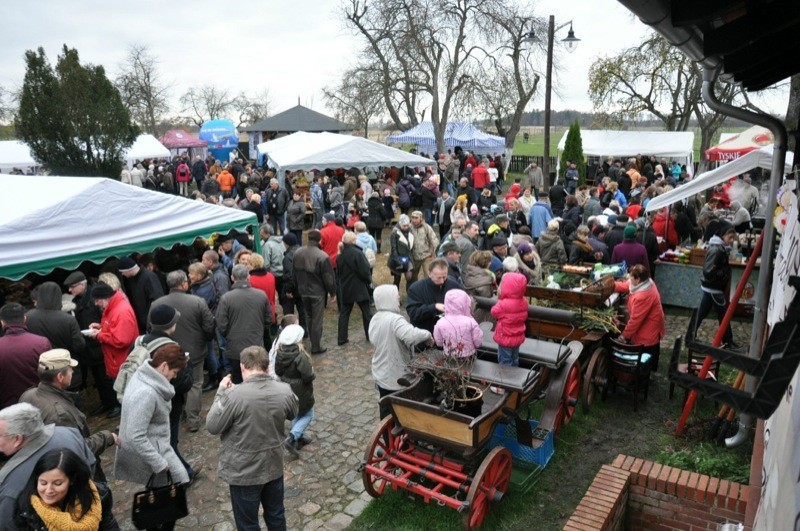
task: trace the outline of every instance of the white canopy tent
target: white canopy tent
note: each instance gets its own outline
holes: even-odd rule
[[[125,152],[124,157],[125,161],[129,167],[132,167],[135,161],[151,158],[171,158],[171,152],[153,136],[148,134],[143,134],[138,136],[129,149]]]
[[[644,131],[585,130],[581,130],[582,149],[585,156],[606,157],[606,156],[625,157],[636,156],[637,154],[650,155],[666,159],[670,162],[674,160],[691,167],[693,163],[694,141],[694,132]],[[558,143],[558,158],[560,167],[560,154],[564,149],[568,132],[567,130]]]
[[[687,183],[676,188],[651,200],[648,204],[646,210],[653,211],[665,207],[715,186],[758,166],[770,171],[772,165],[773,145],[769,145],[746,154],[739,158],[726,163],[717,168],[699,175]],[[794,156],[793,152],[787,152],[784,168],[784,174],[791,173]]]
[[[257,145],[257,149],[260,155],[266,154],[271,165],[281,170],[288,171],[352,167],[393,166],[418,166],[434,164],[434,161],[360,137],[325,132],[321,133],[296,132],[285,137]]]
[[[169,248],[178,243],[190,245],[198,236],[207,237],[216,232],[226,233],[233,229],[244,230],[250,225],[257,226],[257,219],[254,213],[209,204],[131,186],[106,178],[44,176],[19,177],[1,175],[0,185],[7,195],[14,198],[0,213],[0,277],[17,280],[29,273],[47,274],[57,268],[74,269],[84,261],[99,263],[111,256],[123,256],[135,252],[149,252],[159,247]]]
[[[27,168],[32,168],[40,165],[33,157],[27,144],[23,142],[15,140],[9,141],[0,141],[0,170],[9,170],[16,168],[23,170]]]

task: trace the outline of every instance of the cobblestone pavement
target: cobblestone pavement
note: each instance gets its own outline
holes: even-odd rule
[[[371,499],[364,491],[357,469],[369,436],[377,421],[377,394],[374,389],[370,371],[372,348],[366,341],[357,309],[351,317],[350,343],[336,347],[336,308],[330,306],[325,314],[324,345],[328,347],[327,353],[312,358],[317,375],[315,382],[315,418],[308,430],[314,442],[301,451],[301,458],[293,461],[287,456],[285,470],[285,489],[299,489],[299,494],[285,498],[287,521],[291,529],[345,529]],[[217,478],[219,439],[201,430],[192,434],[182,426],[180,448],[187,461],[202,457],[205,468],[189,491],[190,515],[179,522],[178,529],[211,529],[218,531],[235,529],[227,485]],[[667,318],[668,335],[662,342],[662,353],[657,383],[663,393],[668,385],[666,374],[674,338],[679,334],[685,334],[689,312],[669,311]],[[141,486],[111,479],[110,483],[115,499],[115,514],[124,530],[132,529],[130,514],[132,496]],[[734,330],[737,342],[744,345],[749,341],[749,324],[735,323]],[[95,417],[91,421],[92,429],[116,429],[117,422]],[[698,336],[708,342],[713,335],[712,321],[709,317]],[[103,457],[103,465],[109,476],[113,468],[114,450],[110,449]],[[202,417],[206,414],[213,400],[214,392],[204,394]],[[88,409],[92,408],[96,399],[92,390],[86,398]]]

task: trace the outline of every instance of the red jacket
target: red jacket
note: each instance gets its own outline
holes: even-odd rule
[[[103,313],[101,321],[101,330],[97,337],[102,349],[107,375],[113,378],[117,376],[121,365],[126,359],[134,342],[138,335],[139,329],[134,311],[127,298],[121,291],[117,291],[109,300],[108,304]]]
[[[651,279],[649,288],[629,294],[627,304],[629,312],[629,319],[621,335],[632,344],[650,346],[657,344],[666,335],[665,316],[661,302],[660,295],[654,282]],[[615,291],[622,293],[629,293],[629,282],[615,282]]]
[[[339,251],[338,246],[341,241],[345,231],[345,229],[337,225],[333,222],[329,222],[320,230],[322,237],[320,247],[323,251],[327,253],[331,261],[332,266],[335,270],[337,266],[336,261]]]
[[[658,213],[653,224],[653,230],[656,235],[666,240],[669,248],[675,248],[678,244],[679,240],[675,226],[675,220],[670,218],[667,223],[668,217],[667,211],[664,209]]]
[[[490,182],[490,178],[489,173],[487,169],[481,165],[476,166],[478,167],[473,168],[471,175],[472,176],[473,184],[474,189],[479,190],[489,186]]]
[[[523,274],[508,272],[503,275],[499,291],[499,300],[491,309],[491,315],[498,321],[493,336],[496,343],[500,346],[512,348],[520,346],[524,342],[528,312],[528,304],[524,297],[528,280]]]
[[[277,313],[275,310],[276,306],[276,281],[275,276],[270,272],[263,269],[251,271],[249,280],[250,280],[251,287],[261,290],[267,295],[272,309],[273,319],[273,323],[276,323]]]

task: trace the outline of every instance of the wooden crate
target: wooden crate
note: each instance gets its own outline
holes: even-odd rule
[[[702,266],[704,264],[706,255],[708,249],[695,247],[691,249],[689,264],[694,265],[698,265]]]

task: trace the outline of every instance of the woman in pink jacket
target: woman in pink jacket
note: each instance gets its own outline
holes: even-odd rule
[[[437,345],[443,348],[445,355],[456,357],[466,357],[473,356],[482,343],[483,337],[483,332],[471,313],[471,299],[465,291],[456,289],[447,292],[444,301],[444,314],[438,321],[434,328],[434,339]]]
[[[654,370],[657,369],[660,350],[660,340],[666,335],[665,316],[661,302],[660,295],[654,282],[650,279],[647,269],[639,263],[629,271],[629,282],[615,282],[615,291],[622,293],[629,293],[627,304],[629,312],[629,318],[621,335],[617,340],[637,345],[644,345],[646,353],[650,354],[654,360]]]
[[[497,321],[493,337],[498,346],[498,363],[505,365],[519,366],[519,348],[525,339],[526,323],[528,315],[528,304],[525,298],[527,279],[522,273],[507,272],[503,275],[499,290],[499,300],[491,309],[491,314]]]

